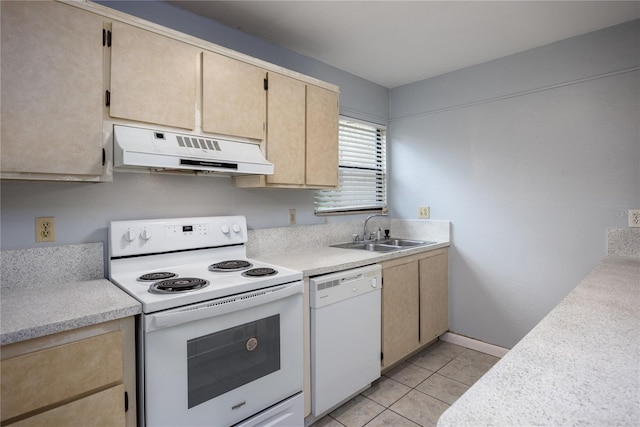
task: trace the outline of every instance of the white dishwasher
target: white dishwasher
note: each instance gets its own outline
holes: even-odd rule
[[[316,277],[310,279],[311,358],[311,389],[312,415],[317,418],[325,414],[356,394],[370,386],[373,381],[380,377],[381,333],[381,268],[378,264]]]

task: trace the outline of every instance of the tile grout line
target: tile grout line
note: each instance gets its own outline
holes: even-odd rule
[[[375,420],[388,410],[400,417],[418,425],[420,424],[404,415],[391,409],[392,406],[404,398],[413,391],[417,392],[450,407],[452,403],[448,403],[441,399],[426,392],[417,389],[421,385],[436,374],[445,379],[451,381],[467,388],[471,387],[473,384],[469,385],[439,372],[444,368],[464,354],[469,350],[473,353],[480,353],[495,357],[494,355],[449,342],[448,344],[463,348],[458,354],[442,356],[448,360],[435,371],[426,368],[420,365],[410,361],[412,358],[402,362],[429,372],[429,375],[414,386],[408,385],[387,375],[390,370],[380,376],[410,389],[404,393],[388,405],[379,402],[361,393],[358,395],[365,399],[374,403],[382,407],[382,411],[369,420],[364,423],[363,427]],[[348,427],[329,414],[328,417],[337,423],[341,426]],[[458,361],[462,363],[467,363],[463,360]]]

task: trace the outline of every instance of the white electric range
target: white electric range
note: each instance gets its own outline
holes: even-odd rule
[[[204,425],[217,426],[302,425],[304,408],[302,396],[302,272],[249,259],[246,255],[247,225],[243,216],[223,216],[121,221],[111,221],[109,231],[110,280],[141,302],[143,311],[137,327],[139,418],[140,424],[149,426]],[[274,418],[282,421],[270,425]]]

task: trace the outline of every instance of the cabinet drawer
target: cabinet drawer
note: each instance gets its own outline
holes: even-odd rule
[[[122,383],[123,375],[122,331],[115,331],[109,333],[8,359],[1,361],[1,404],[2,420],[10,419],[37,409],[56,404],[107,386]]]
[[[75,426],[92,427],[105,426],[116,427],[125,425],[124,390],[124,385],[121,384],[67,404],[25,419],[10,425],[13,427],[39,427],[62,426]]]

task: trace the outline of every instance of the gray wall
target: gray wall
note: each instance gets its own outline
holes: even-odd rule
[[[393,214],[400,218],[415,218],[418,206],[431,205],[431,218],[452,220],[454,245],[450,257],[450,328],[459,333],[510,348],[556,305],[606,254],[606,227],[626,227],[626,208],[640,207],[639,60],[640,21],[635,21],[390,90],[391,177],[389,190]]]
[[[114,8],[341,86],[341,111],[348,115],[381,123],[391,117],[389,136],[391,215],[398,218],[416,218],[418,206],[430,205],[433,219],[452,220],[454,245],[451,250],[450,283],[450,321],[453,331],[510,348],[563,297],[605,254],[606,227],[626,226],[626,208],[640,206],[640,174],[638,44],[640,37],[640,21],[593,33],[395,89],[391,91],[337,69],[166,4],[151,2],[106,2]],[[90,184],[1,181],[1,249],[34,248],[34,217],[55,215],[58,240],[53,245],[104,241],[109,220],[133,218],[239,214],[246,215],[251,229],[287,225],[288,209],[297,208],[299,224],[325,222],[313,215],[313,191],[236,189],[230,179],[136,174],[116,174],[113,183]],[[359,219],[352,217],[333,218],[329,222]]]
[[[123,219],[234,214],[246,216],[250,229],[288,225],[288,212],[291,207],[297,209],[297,224],[324,223],[326,218],[313,216],[313,190],[237,189],[230,178],[212,177],[197,177],[116,173],[113,183],[88,184],[57,182],[53,183],[4,181],[0,182],[1,204],[0,224],[2,249],[19,249],[31,247],[106,241],[108,221]],[[207,19],[160,2],[116,2],[101,3],[130,14],[259,58],[340,86],[341,113],[354,117],[386,124],[388,116],[388,90],[361,78]],[[35,244],[35,217],[39,216],[55,216],[56,242],[52,244]],[[329,217],[327,223],[358,219],[363,216]]]

